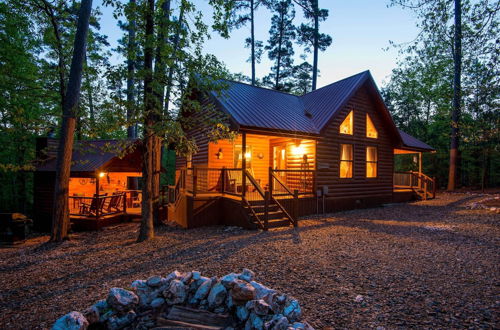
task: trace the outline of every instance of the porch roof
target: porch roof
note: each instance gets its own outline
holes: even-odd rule
[[[435,149],[427,144],[408,134],[401,130],[399,130],[399,132],[403,142],[402,149],[417,151],[426,152],[431,152],[435,151]]]
[[[134,145],[137,145],[138,140],[80,140],[74,142],[72,157],[71,172],[94,172],[100,170],[108,164],[114,159],[123,157],[131,152]],[[36,166],[36,171],[45,172],[54,172],[56,169],[56,160],[58,141],[57,139],[47,139],[47,146],[43,152],[45,156],[43,160],[39,160]]]

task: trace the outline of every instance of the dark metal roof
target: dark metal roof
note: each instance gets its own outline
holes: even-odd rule
[[[399,129],[398,130],[400,135],[402,139],[403,146],[408,148],[411,149],[420,149],[423,151],[434,151],[435,149],[425,143],[410,135]]]
[[[360,73],[328,85],[306,94],[301,97],[306,110],[312,114],[312,120],[317,128],[321,130],[325,127],[333,116],[339,111],[358,89],[370,76],[369,70]]]
[[[227,88],[220,93],[213,92],[211,93],[225,110],[239,125],[243,126],[273,129],[295,132],[301,132],[318,135],[319,131],[315,126],[313,121],[304,114],[304,105],[301,99],[297,96],[269,89],[257,87],[242,83],[231,81],[227,81]]]
[[[122,156],[127,153],[126,150],[138,141],[136,140],[80,140],[75,142],[73,149],[71,172],[93,172],[98,170],[116,157]],[[56,167],[56,150],[53,149],[58,145],[52,141],[52,143],[48,143],[49,150],[46,150],[46,154],[50,157],[44,161],[40,161],[36,167],[36,171],[47,171],[45,172],[55,171]]]

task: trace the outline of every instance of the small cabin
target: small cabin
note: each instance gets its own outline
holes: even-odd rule
[[[196,154],[176,159],[176,184],[170,187],[169,218],[188,228],[206,225],[225,224],[267,228],[296,225],[299,216],[365,207],[371,207],[387,203],[435,197],[435,181],[422,173],[421,165],[422,153],[435,151],[432,147],[398,129],[395,125],[389,112],[369,71],[365,71],[301,96],[294,95],[233,81],[222,81],[226,88],[221,92],[195,93],[206,109],[196,112],[184,108],[181,115],[197,123],[186,130],[188,136],[196,141],[199,149]],[[206,123],[218,118],[226,122],[238,135],[235,139],[212,142],[208,139],[210,127]],[[394,173],[394,155],[408,153],[419,155],[419,172]]]
[[[141,195],[142,159],[139,140],[83,140],[74,142],[69,187],[69,213],[73,229],[97,229],[103,226],[135,217],[140,217],[141,211]],[[60,140],[49,138],[38,138],[36,148],[38,162],[34,174],[34,213],[35,227],[39,230],[48,231],[51,227],[53,208],[57,148]]]

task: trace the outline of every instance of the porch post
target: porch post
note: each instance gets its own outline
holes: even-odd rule
[[[422,188],[421,176],[422,174],[422,152],[420,152],[418,153],[419,157],[419,177],[418,182],[419,188]]]
[[[246,191],[246,132],[242,132],[242,196],[245,197]]]
[[[99,173],[96,173],[96,183],[95,196],[96,214],[96,220],[100,219],[99,218],[100,201],[99,198],[99,186],[100,182],[99,177]]]

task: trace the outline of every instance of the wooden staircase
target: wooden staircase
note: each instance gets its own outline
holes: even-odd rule
[[[397,189],[411,189],[418,199],[424,200],[431,199],[435,198],[436,188],[436,183],[435,178],[432,178],[422,173],[410,171],[406,172],[396,172],[394,176],[394,187]]]
[[[267,220],[266,217],[266,205],[265,201],[250,201],[246,207],[250,218],[253,223],[258,226],[265,230],[272,228],[287,227],[291,225],[295,225],[295,221],[287,212],[282,210],[278,204],[273,201],[269,202],[267,206]]]

